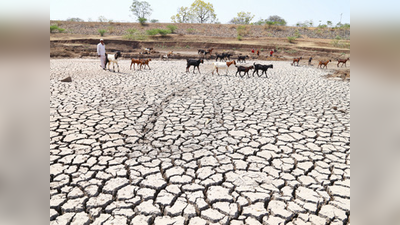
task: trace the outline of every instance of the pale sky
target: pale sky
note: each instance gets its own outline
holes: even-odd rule
[[[277,15],[283,18],[287,21],[287,25],[294,25],[298,22],[303,22],[306,20],[313,20],[314,25],[318,25],[320,20],[322,24],[326,24],[326,21],[331,21],[335,26],[341,20],[342,23],[350,23],[350,0],[332,0],[330,1],[316,0],[218,0],[202,0],[213,4],[218,21],[222,23],[227,23],[241,11],[250,12],[255,16],[252,22],[257,22],[260,18],[265,19],[272,15]],[[86,21],[90,20],[97,21],[99,16],[103,16],[110,20],[122,22],[137,22],[137,18],[129,10],[133,0],[128,0],[50,0],[50,20],[65,20],[72,17],[77,17]],[[153,11],[149,19],[156,19],[160,22],[171,23],[171,16],[176,14],[178,8],[182,6],[189,7],[195,0],[141,0],[146,1],[150,4]]]

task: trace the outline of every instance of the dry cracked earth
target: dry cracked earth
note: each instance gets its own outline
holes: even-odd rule
[[[350,224],[350,83],[323,78],[327,71],[315,68],[290,66],[290,62],[273,62],[275,68],[268,70],[268,77],[235,77],[235,68],[230,68],[229,75],[211,75],[211,60],[200,65],[201,74],[185,73],[186,61],[150,61],[151,69],[129,70],[130,61],[120,60],[121,73],[102,71],[98,59],[50,59],[50,224],[155,224],[159,225],[236,224]],[[72,76],[72,82],[66,83],[59,81],[68,76]]]

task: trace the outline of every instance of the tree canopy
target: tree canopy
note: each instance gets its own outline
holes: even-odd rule
[[[146,17],[150,16],[152,12],[152,9],[149,3],[145,1],[132,0],[134,1],[130,7],[130,10],[138,19],[140,22],[140,19],[146,19]]]
[[[178,7],[178,12],[177,14],[172,16],[171,18],[172,22],[177,23],[188,23],[192,20],[192,16],[193,16],[190,11],[190,8],[188,7],[180,7],[179,9]]]
[[[204,1],[200,0],[195,0],[192,4],[190,10],[193,16],[193,21],[196,22],[201,23],[205,23],[209,22],[211,23],[215,21],[216,21],[216,15],[214,11],[213,5],[210,3],[205,3]]]
[[[230,22],[230,23],[237,24],[250,24],[251,21],[255,16],[250,13],[252,12],[244,12],[242,11],[237,13],[237,17],[234,17]]]
[[[189,23],[187,22],[196,23],[212,23],[217,21],[216,15],[212,4],[211,3],[207,3],[201,0],[196,0],[191,4],[190,8],[186,7],[182,7],[178,8],[178,12],[177,14],[172,16],[171,18],[172,22],[179,23]]]
[[[283,18],[277,15],[272,15],[274,16],[270,16],[268,17],[270,18],[266,19],[266,23],[269,24],[278,25],[285,26],[287,23]]]

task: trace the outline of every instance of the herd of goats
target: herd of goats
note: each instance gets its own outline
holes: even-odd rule
[[[268,79],[267,72],[269,68],[273,68],[273,64],[266,65],[253,63],[253,65],[249,66],[241,66],[236,64],[236,60],[231,61],[230,57],[234,55],[230,53],[224,53],[220,54],[216,54],[216,62],[213,63],[213,68],[212,75],[216,71],[219,76],[218,69],[226,69],[226,76],[228,73],[228,68],[233,64],[237,69],[235,76],[239,73],[239,76],[242,77],[246,75],[250,76],[248,71],[253,70],[253,77],[255,72],[260,78],[264,73]],[[106,54],[106,63],[108,66],[109,71],[110,69],[110,63],[113,62],[113,70],[115,73],[115,65],[116,63],[119,72],[118,58],[122,56],[119,50],[114,54]],[[148,67],[150,69],[149,63],[152,59],[137,59],[131,58],[130,71],[132,68],[132,64],[135,71],[135,66],[136,64],[141,71],[143,65],[144,68]],[[187,59],[186,72],[189,72],[189,68],[193,65],[193,73],[195,73],[196,66],[200,74],[200,70],[199,68],[200,64],[204,64],[204,57],[203,57],[199,59]],[[206,50],[199,49],[198,54],[204,56],[208,54],[211,55],[213,48]],[[319,61],[317,68],[327,68],[328,63],[332,60],[328,60],[326,61]],[[168,60],[173,54],[173,50],[168,53],[159,57],[163,60]],[[237,63],[242,62],[246,63],[246,58],[250,57],[247,55],[243,56],[239,55],[237,59]],[[338,59],[337,68],[341,63],[347,67],[346,63],[350,58],[345,59]],[[295,66],[295,65],[299,66],[299,63],[302,57],[294,58],[291,65]],[[312,57],[310,57],[308,61],[308,65],[311,65]],[[145,50],[149,52],[153,49],[146,48]],[[261,70],[261,74],[259,74],[259,70]],[[226,62],[222,62],[223,59]],[[218,59],[220,60],[218,63]]]

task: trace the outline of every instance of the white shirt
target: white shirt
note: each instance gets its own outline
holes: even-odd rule
[[[97,46],[97,54],[101,56],[104,56],[106,52],[105,49],[105,43],[103,46],[100,42]]]

